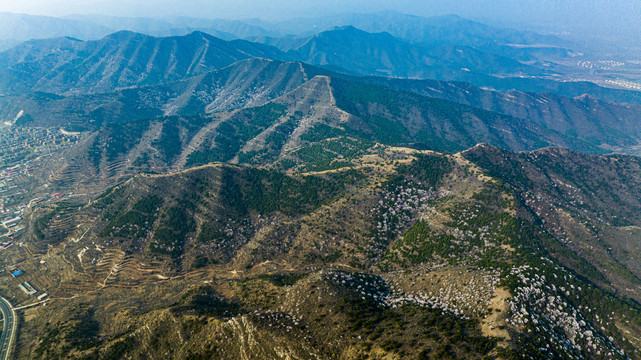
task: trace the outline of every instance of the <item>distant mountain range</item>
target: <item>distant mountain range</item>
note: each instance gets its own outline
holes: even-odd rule
[[[378,33],[372,34],[349,26],[319,33],[310,38],[301,45],[289,50],[289,54],[296,59],[315,65],[338,69],[361,75],[379,75],[408,78],[441,79],[449,80],[466,78],[470,72],[495,76],[515,76],[527,74],[531,76],[540,76],[550,72],[522,64],[512,59],[482,52],[469,47],[446,45],[416,45],[398,39],[387,33]]]
[[[572,43],[553,36],[542,35],[531,32],[502,29],[458,17],[454,15],[425,18],[392,12],[367,14],[348,14],[318,18],[295,19],[281,22],[267,22],[255,19],[235,20],[178,17],[162,19],[117,17],[100,15],[76,15],[63,18],[42,17],[7,13],[0,14],[0,23],[6,27],[0,35],[0,40],[9,40],[14,43],[19,41],[66,36],[70,36],[85,40],[95,40],[113,32],[124,30],[143,33],[156,36],[180,36],[195,31],[201,31],[228,40],[236,38],[270,42],[281,39],[306,37],[338,27],[351,26],[373,33],[386,32],[400,39],[413,43],[435,46],[471,47],[500,56],[508,56],[523,60],[532,60],[541,56],[564,57],[576,54],[570,50]],[[515,47],[515,45],[528,45],[525,47]]]
[[[200,32],[193,32],[185,36],[156,37],[125,31],[112,34],[99,40],[83,41],[67,37],[26,42],[0,54],[0,93],[11,94],[39,91],[65,94],[107,92],[123,88],[167,83],[227,66],[238,60],[257,57],[279,60],[296,60],[320,66],[334,71],[358,75],[370,75],[466,81],[480,87],[503,91],[550,92],[569,97],[575,97],[588,94],[609,102],[641,103],[639,92],[603,88],[588,82],[555,81],[555,69],[540,63],[523,63],[515,59],[464,45],[430,44],[411,43],[384,33],[370,33],[349,26],[322,32],[311,37],[293,38],[262,38],[266,43],[280,48],[239,40],[228,41]]]
[[[162,32],[188,29],[205,31],[214,29],[241,38],[263,36],[278,37],[311,35],[338,27],[351,26],[370,32],[388,32],[394,36],[414,43],[433,44],[448,44],[462,46],[478,46],[515,44],[542,45],[546,44],[550,46],[568,45],[568,42],[554,36],[542,35],[532,32],[503,29],[490,26],[453,15],[429,17],[427,18],[393,12],[380,12],[368,14],[344,14],[322,17],[300,18],[278,22],[263,21],[258,19],[231,20],[219,19],[207,19],[188,17],[178,17],[161,19],[116,17],[100,15],[75,15],[65,18],[94,24],[115,30],[127,30],[163,36]]]
[[[110,28],[115,31],[124,30],[142,33],[157,36],[176,36],[185,35],[194,31],[202,31],[227,40],[248,38],[254,36],[259,36],[276,35],[277,33],[263,28],[263,23],[257,20],[238,20],[216,19],[207,19],[188,17],[179,17],[160,19],[119,17],[100,15],[73,15],[65,18],[96,24]]]
[[[68,36],[83,39],[97,39],[114,32],[112,28],[99,25],[94,23],[82,21],[44,16],[38,16],[0,12],[0,37],[5,43],[0,49],[5,49],[11,44],[34,39],[54,38]]]
[[[371,34],[352,27],[348,27],[321,33],[307,40],[286,54],[272,47],[240,40],[227,41],[199,32],[177,37],[157,38],[130,32],[118,32],[100,40],[84,42],[69,38],[31,41],[0,54],[0,63],[3,67],[0,88],[9,93],[39,91],[60,93],[71,92],[103,92],[131,86],[150,85],[169,82],[224,67],[238,60],[255,57],[279,60],[294,59],[315,65],[361,75],[383,75],[414,78],[463,79],[480,74],[491,76],[544,75],[546,71],[525,65],[514,60],[480,52],[471,48],[439,47],[430,48],[407,43],[385,33]]]

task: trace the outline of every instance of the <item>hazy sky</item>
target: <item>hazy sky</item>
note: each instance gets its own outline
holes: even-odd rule
[[[0,0],[0,11],[6,11],[41,15],[62,16],[72,14],[103,14],[125,16],[156,17],[179,15],[212,18],[262,18],[268,20],[278,20],[291,17],[324,15],[341,12],[369,12],[383,10],[391,10],[425,16],[454,13],[470,18],[495,20],[499,22],[518,24],[549,25],[559,28],[602,30],[614,33],[639,29],[638,24],[641,20],[641,0],[635,0],[297,0],[117,0]]]

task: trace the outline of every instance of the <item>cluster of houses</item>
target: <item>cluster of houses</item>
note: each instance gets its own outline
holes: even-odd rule
[[[63,198],[67,194],[61,193],[53,193],[49,195],[41,196],[28,200],[28,192],[24,187],[26,177],[32,177],[33,165],[30,161],[29,161],[0,170],[0,251],[8,248],[13,245],[13,239],[25,229],[21,226],[22,216],[25,210],[45,201]]]
[[[47,155],[59,150],[66,148],[73,144],[78,142],[80,137],[63,133],[55,129],[41,128],[31,128],[11,127],[9,128],[0,129],[0,164],[12,164],[22,162],[36,156],[43,155]]]
[[[48,196],[28,200],[28,186],[32,183],[34,173],[43,157],[49,156],[60,149],[66,148],[79,141],[78,135],[66,134],[54,129],[27,128],[27,129],[11,127],[9,131],[5,128],[0,128],[0,220],[5,228],[11,230],[8,234],[14,234],[22,229],[15,219],[20,217],[26,208],[48,199]],[[50,195],[51,198],[61,198],[64,194],[55,193]],[[0,228],[0,236],[7,233]]]
[[[34,296],[38,291],[27,281],[19,283],[18,287],[29,296]],[[16,278],[21,277],[24,273],[24,271],[15,267],[10,270],[11,277]],[[48,294],[44,292],[36,297],[38,301],[42,301],[44,299],[48,297]]]
[[[0,235],[6,239],[0,238],[0,240],[4,240],[0,245],[0,250],[6,248],[11,245],[10,239],[24,229],[20,225],[21,217],[27,206],[23,200],[27,192],[21,185],[24,182],[18,177],[31,176],[31,165],[28,161],[27,163],[16,165],[0,170],[0,224],[5,229],[0,229]]]
[[[606,60],[602,61],[579,61],[577,64],[579,67],[587,69],[610,70],[614,70],[615,68],[625,66],[625,62],[618,61],[612,60]]]

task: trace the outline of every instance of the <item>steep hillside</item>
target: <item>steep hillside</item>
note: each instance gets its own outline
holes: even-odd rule
[[[521,358],[524,353],[536,358],[634,358],[641,347],[638,336],[641,317],[639,304],[620,299],[590,274],[577,276],[552,245],[555,240],[499,180],[482,174],[483,170],[460,155],[446,155],[408,149],[382,147],[361,156],[359,164],[351,169],[289,176],[277,172],[216,164],[168,175],[140,175],[111,189],[87,205],[61,204],[35,209],[28,216],[38,219],[28,231],[32,260],[17,263],[27,274],[43,272],[47,277],[28,276],[31,283],[50,292],[49,306],[31,309],[18,340],[18,358],[112,358],[116,357],[253,358],[354,359],[378,357],[400,358]],[[19,302],[26,297],[4,276],[0,288]],[[24,254],[24,247],[9,250]]]
[[[193,115],[260,105],[296,88],[313,76],[317,70],[304,67],[299,63],[285,63],[263,59],[254,58],[237,62],[228,67],[165,85],[139,87],[100,94],[69,96],[62,96],[39,92],[24,95],[0,97],[0,117],[21,126],[60,126],[73,131],[97,130],[105,124],[114,123],[143,118],[151,118],[166,115]],[[29,115],[30,122],[14,119],[21,111]]]
[[[132,32],[122,31],[95,41],[81,41],[70,39],[39,40],[28,42],[0,54],[0,90],[4,93],[22,93],[32,91],[41,91],[57,93],[91,93],[112,91],[121,88],[167,83],[225,67],[239,60],[257,57],[283,60],[287,58],[283,53],[272,47],[238,40],[228,42],[200,32],[194,32],[185,36],[158,38]]]
[[[562,134],[571,134],[610,151],[637,154],[638,150],[640,107],[635,105],[610,103],[587,95],[571,98],[548,93],[529,93],[517,91],[501,92],[479,88],[466,83],[425,80],[409,80],[374,78],[367,78],[366,81],[431,97],[441,98],[514,117],[547,127]]]
[[[588,150],[593,146],[571,136],[562,136],[546,128],[544,124],[538,124],[444,100],[433,98],[426,98],[409,92],[395,91],[388,88],[337,80],[332,82],[337,106],[361,118],[370,130],[393,141],[410,143],[415,142],[425,147],[441,151],[457,151],[480,142],[486,142],[502,147],[514,150],[530,149],[541,147],[544,143],[561,145],[569,147],[582,147],[582,150]],[[404,130],[399,129],[399,124]]]
[[[293,171],[326,170],[353,165],[352,160],[378,143],[383,144],[453,152],[484,142],[515,150],[526,150],[539,148],[554,144],[595,152],[601,151],[595,145],[546,129],[544,125],[530,124],[522,120],[440,99],[431,98],[374,85],[363,84],[322,76],[316,76],[292,91],[262,106],[202,115],[180,116],[140,119],[105,125],[94,135],[87,138],[81,146],[69,151],[66,157],[68,166],[57,166],[51,179],[60,185],[79,186],[78,181],[92,187],[101,183],[87,174],[94,174],[109,184],[141,171],[157,171],[178,170],[215,161],[247,164]]]
[[[179,115],[129,120],[123,115],[103,117],[118,123],[105,124],[98,122],[88,125],[100,129],[81,144],[67,152],[65,166],[55,165],[50,180],[63,187],[86,186],[95,190],[109,186],[140,171],[166,172],[209,163],[214,161],[247,164],[296,172],[327,170],[353,166],[353,160],[377,144],[454,152],[482,143],[516,151],[531,150],[553,145],[591,153],[603,153],[613,149],[633,152],[636,146],[634,124],[629,125],[627,134],[621,133],[626,126],[606,110],[601,117],[591,114],[585,119],[569,114],[555,122],[543,112],[541,117],[532,116],[532,121],[504,115],[445,100],[392,89],[387,87],[318,75],[305,82],[305,77],[313,75],[295,63],[260,62],[265,65],[265,76],[275,71],[293,76],[283,77],[287,82],[273,81],[274,86],[261,89],[266,99],[303,82],[300,86],[261,106],[197,115]],[[504,106],[506,112],[533,111],[534,104],[542,104],[545,97],[517,93],[524,99],[523,105],[510,102],[512,95],[466,92],[463,100],[476,101],[495,100],[497,107]],[[197,96],[173,99],[165,104],[184,104],[172,109],[177,114],[202,111],[222,105],[211,97]],[[254,80],[237,82],[223,75],[221,83],[232,84],[231,89],[239,89],[237,106],[250,105],[245,101],[261,101],[261,96],[250,98],[242,93]],[[549,113],[553,115],[581,104],[583,100],[556,99],[558,109]],[[193,82],[200,88],[213,88],[209,80]],[[131,112],[115,113],[134,116],[136,107],[131,105]],[[228,94],[230,89],[223,87],[218,93]],[[240,66],[236,69],[243,75],[247,68]],[[259,80],[264,73],[251,73]],[[112,107],[118,112],[123,108]],[[582,113],[589,113],[584,106]]]
[[[517,193],[521,203],[537,221],[557,242],[550,251],[557,254],[567,266],[574,268],[581,275],[598,280],[601,286],[610,287],[624,296],[641,301],[641,268],[636,254],[640,250],[639,233],[641,222],[640,184],[641,164],[638,158],[614,155],[605,157],[588,156],[561,149],[553,148],[518,154],[508,152],[487,146],[478,146],[464,153],[465,157],[487,170],[489,175],[499,178]],[[586,262],[595,266],[584,268]],[[577,255],[582,261],[576,260]]]

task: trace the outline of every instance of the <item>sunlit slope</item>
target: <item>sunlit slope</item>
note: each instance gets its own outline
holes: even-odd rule
[[[46,261],[69,269],[51,274],[49,289],[56,299],[44,316],[25,325],[30,333],[50,340],[21,348],[21,357],[51,358],[64,351],[82,356],[112,356],[155,357],[160,355],[235,358],[241,353],[273,359],[284,353],[297,358],[340,358],[443,356],[474,358],[498,354],[515,359],[525,351],[537,357],[551,353],[558,358],[601,358],[604,353],[621,358],[638,348],[639,305],[618,296],[604,280],[608,275],[593,258],[584,258],[547,229],[521,200],[519,192],[502,179],[490,177],[493,169],[472,156],[485,148],[488,155],[521,156],[486,147],[477,147],[463,154],[448,155],[402,148],[379,147],[352,160],[353,167],[294,175],[223,164],[210,165],[169,175],[140,175],[108,191],[90,204],[76,208],[41,209],[32,214],[41,230],[29,229],[31,249]],[[609,159],[574,154],[587,168]],[[97,324],[89,334],[79,330],[86,321]],[[588,180],[576,178],[574,186],[589,186]],[[573,232],[573,224],[561,223],[562,231]]]

